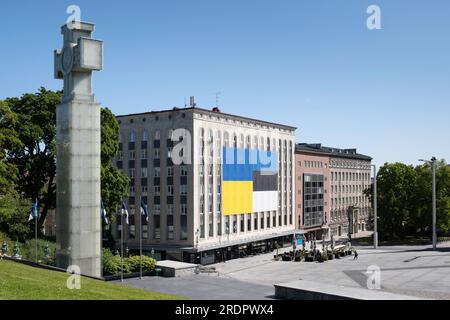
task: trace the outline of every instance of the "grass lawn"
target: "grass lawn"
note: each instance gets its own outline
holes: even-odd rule
[[[71,290],[66,287],[66,282],[70,274],[31,267],[11,261],[4,260],[0,260],[0,300],[107,300],[161,300],[184,299],[186,298],[160,293],[150,292],[124,285],[106,282],[83,277],[81,279],[81,290]]]

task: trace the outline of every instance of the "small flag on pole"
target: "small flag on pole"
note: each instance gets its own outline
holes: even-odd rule
[[[121,210],[121,214],[124,215],[125,215],[126,219],[125,220],[126,224],[129,224],[129,216],[128,211],[125,204],[123,200],[120,202],[122,203],[121,206],[122,206]]]
[[[37,198],[36,198],[34,203],[33,203],[31,211],[29,217],[29,221],[31,221],[38,218],[38,202]]]
[[[148,209],[147,205],[145,204],[142,198],[141,199],[141,214],[145,216],[146,221],[148,222],[149,218]]]
[[[104,206],[103,201],[101,201],[101,215],[103,220],[105,224],[109,224],[108,223],[107,213]]]

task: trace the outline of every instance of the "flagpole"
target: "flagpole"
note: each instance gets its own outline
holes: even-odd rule
[[[123,208],[121,211],[121,282],[123,282],[123,237],[124,229],[123,212],[122,214]]]
[[[140,232],[140,279],[142,279],[142,209],[143,211],[142,205],[143,207],[142,196],[141,199],[141,209],[139,210],[140,214],[140,220],[139,218],[140,224],[140,228],[139,226]]]
[[[35,222],[35,262],[38,263],[38,253],[37,236],[37,231],[38,227],[37,229],[38,220],[38,216],[36,213]],[[36,212],[37,214],[37,210],[36,208]]]

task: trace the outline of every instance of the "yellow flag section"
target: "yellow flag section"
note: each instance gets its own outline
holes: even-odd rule
[[[223,181],[222,184],[223,193],[222,206],[223,214],[226,215],[242,214],[247,213],[253,213],[253,181]]]

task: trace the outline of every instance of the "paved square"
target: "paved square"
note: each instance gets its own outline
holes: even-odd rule
[[[151,277],[143,280],[135,279],[125,281],[129,284],[151,290],[187,296],[197,299],[265,299],[272,298],[274,293],[273,285],[301,279],[311,281],[353,287],[367,288],[367,280],[366,271],[369,266],[378,266],[381,270],[381,286],[383,291],[425,298],[438,299],[450,299],[450,243],[443,243],[438,246],[438,251],[432,251],[429,246],[414,246],[382,247],[377,250],[362,247],[358,247],[359,259],[355,260],[351,256],[322,263],[310,262],[292,262],[272,261],[273,254],[267,254],[229,261],[213,265],[219,274],[203,274],[179,278],[161,278]]]

